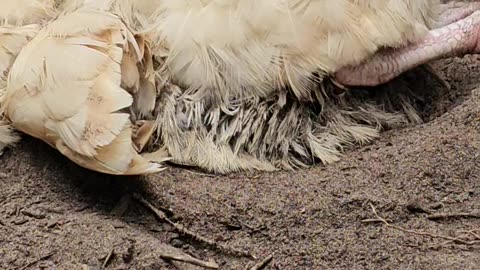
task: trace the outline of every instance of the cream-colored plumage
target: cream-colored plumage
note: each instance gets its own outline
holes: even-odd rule
[[[181,87],[167,87],[157,107],[159,145],[167,148],[176,163],[199,166],[210,171],[227,172],[248,169],[274,170],[278,168],[302,167],[320,160],[326,164],[338,160],[343,146],[355,143],[365,143],[376,137],[382,125],[394,125],[408,120],[400,114],[391,114],[371,104],[347,104],[343,98],[327,96],[322,80],[342,67],[360,63],[384,47],[400,47],[427,34],[438,14],[439,0],[374,0],[370,1],[334,0],[271,0],[267,1],[241,0],[215,1],[165,0],[160,2],[149,36],[153,41],[152,51],[161,66],[161,78]]]
[[[291,87],[294,94],[300,99],[311,100],[312,72],[319,71],[329,75],[344,65],[358,64],[384,46],[391,47],[401,46],[427,33],[436,14],[437,0],[394,0],[390,1],[378,0],[363,1],[347,0],[296,0],[292,1],[282,0],[229,0],[225,1],[211,0],[164,0],[159,3],[157,26],[152,33],[154,37],[158,55],[167,53],[166,64],[174,82],[201,96],[214,96],[224,102],[234,99],[265,97],[282,87]]]
[[[54,8],[55,4],[55,0],[0,0],[0,20],[2,24],[13,25],[17,26],[31,24],[36,24],[40,23],[44,20],[53,17],[55,14]]]
[[[0,0],[0,101],[5,93],[7,76],[10,68],[21,49],[34,37],[40,28],[40,23],[50,18],[54,15],[54,0]],[[7,145],[12,145],[20,139],[14,132],[8,121],[4,119],[3,115],[0,115],[0,153]]]
[[[7,80],[7,76],[15,58],[23,47],[27,44],[27,42],[35,36],[39,29],[39,25],[28,25],[23,27],[7,26],[0,26],[0,45],[1,43],[0,52],[0,101],[5,94]],[[3,119],[3,116],[0,116],[0,151],[8,145],[12,145],[19,140],[18,136],[13,131],[8,122]]]
[[[263,0],[65,0],[60,2],[57,11],[61,16],[46,25],[22,51],[9,74],[8,93],[3,103],[7,118],[19,130],[42,139],[82,166],[102,172],[117,174],[140,174],[157,171],[161,168],[148,160],[160,162],[170,156],[173,162],[200,167],[210,171],[223,173],[241,170],[273,170],[308,166],[318,161],[328,164],[339,159],[344,146],[368,142],[377,137],[382,127],[421,121],[411,103],[416,97],[407,91],[390,91],[379,101],[354,92],[336,94],[329,79],[345,67],[360,65],[384,48],[402,48],[423,38],[430,33],[443,7],[438,0]]]
[[[58,8],[59,12],[71,12],[80,8],[88,8],[112,12],[121,17],[130,28],[134,30],[139,30],[146,25],[152,14],[156,11],[157,7],[162,0],[62,0]]]
[[[156,6],[160,0],[64,0],[60,5],[58,10],[62,13],[68,13],[76,10],[85,8],[104,11],[116,14],[125,22],[131,32],[135,34],[140,47],[144,62],[137,68],[137,61],[134,50],[124,50],[122,65],[122,87],[128,90],[135,97],[134,110],[142,116],[149,113],[154,109],[156,93],[155,80],[155,72],[153,69],[153,59],[150,53],[150,45],[144,38],[142,32],[147,25],[150,17],[156,9]]]
[[[50,144],[75,162],[89,169],[112,174],[143,174],[161,171],[161,166],[142,157],[135,150],[132,142],[133,128],[128,110],[133,101],[132,95],[120,87],[122,75],[121,65],[124,50],[133,50],[137,52],[137,62],[141,61],[140,49],[134,37],[118,17],[110,13],[88,9],[80,9],[64,15],[51,22],[37,34],[33,40],[25,46],[15,61],[9,74],[7,89],[3,104],[6,116],[13,124],[15,128]]]

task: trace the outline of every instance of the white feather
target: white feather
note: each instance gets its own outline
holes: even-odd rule
[[[126,90],[120,87],[122,75],[121,67],[124,49],[138,47],[125,26],[118,17],[110,13],[90,8],[82,8],[71,12],[64,13],[41,30],[22,50],[17,57],[10,71],[3,105],[6,116],[18,130],[43,140],[59,150],[65,155],[82,166],[103,172],[115,174],[128,174],[149,173],[161,170],[161,167],[139,156],[132,146],[130,114],[120,111],[131,106],[133,99]]]

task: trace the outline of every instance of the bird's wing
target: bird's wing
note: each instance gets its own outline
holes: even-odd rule
[[[134,47],[135,40],[118,17],[105,12],[88,9],[80,9],[60,17],[46,26],[30,43],[26,45],[18,56],[10,71],[4,105],[7,116],[16,128],[30,135],[42,139],[82,166],[99,171],[114,174],[126,174],[137,173],[140,167],[147,173],[160,170],[159,166],[140,158],[133,148],[131,138],[131,124],[128,111],[122,112],[132,104],[132,96],[120,87],[122,78],[121,69],[123,50],[130,46]]]
[[[40,23],[45,20],[54,16],[54,0],[0,0],[0,103],[5,93],[7,75],[14,60],[22,47],[38,32],[39,26],[34,24]],[[0,110],[0,149],[13,144],[19,140],[19,137],[14,134],[13,130],[9,124],[4,118],[3,114]]]
[[[2,102],[5,94],[8,74],[13,62],[20,51],[27,43],[30,40],[38,33],[39,27],[38,25],[29,25],[21,27],[5,26],[0,27],[0,105]],[[15,144],[19,139],[7,121],[5,121],[2,110],[0,112],[0,150],[7,146]]]
[[[123,49],[123,59],[121,67],[122,79],[122,87],[134,95],[134,113],[141,117],[151,113],[155,106],[156,92],[155,76],[153,66],[153,59],[150,53],[150,46],[140,33],[146,25],[149,17],[156,9],[157,0],[64,0],[60,9],[63,12],[71,12],[78,9],[88,8],[97,10],[108,11],[120,16],[125,23],[134,35],[129,37],[137,41],[130,44],[139,46],[129,46]],[[138,67],[142,68],[139,71]]]
[[[0,97],[3,96],[4,91],[6,87],[6,82],[8,73],[16,57],[22,48],[38,33],[39,29],[39,25],[27,25],[22,27],[4,26],[0,26]]]

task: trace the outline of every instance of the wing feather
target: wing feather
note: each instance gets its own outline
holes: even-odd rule
[[[136,52],[140,51],[137,44],[132,44],[135,40],[127,28],[118,17],[108,12],[84,8],[68,13],[63,14],[44,28],[23,48],[13,65],[9,75],[7,89],[3,106],[7,117],[17,129],[43,140],[80,165],[98,171],[115,174],[132,174],[149,173],[160,170],[161,166],[140,157],[133,147],[130,115],[124,111],[133,104],[133,97],[121,87],[123,71],[121,67],[124,62],[124,51],[131,48]],[[131,63],[136,66],[138,61]]]

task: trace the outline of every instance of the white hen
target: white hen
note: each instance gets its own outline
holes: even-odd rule
[[[468,16],[480,8],[478,4],[464,6],[446,16],[438,17],[445,8],[438,0],[374,0],[368,1],[346,0],[154,0],[65,0],[60,7],[62,16],[48,25],[21,52],[10,73],[5,104],[6,115],[18,129],[45,141],[82,166],[102,172],[118,174],[137,174],[158,171],[159,167],[147,159],[164,160],[167,151],[177,163],[197,166],[215,172],[229,172],[248,169],[273,170],[308,166],[318,161],[329,163],[338,160],[344,146],[372,141],[382,127],[418,120],[407,94],[401,91],[390,91],[387,96],[392,107],[359,98],[355,91],[337,95],[327,78],[334,77],[341,82],[366,75],[398,75],[406,69],[442,56],[470,52],[480,13]],[[136,153],[145,148],[147,152],[158,151],[143,158]],[[449,41],[458,35],[462,39],[451,48]],[[428,52],[416,62],[412,53]],[[394,54],[380,53],[385,47],[393,49]],[[433,52],[428,50],[427,45],[438,45]]]

